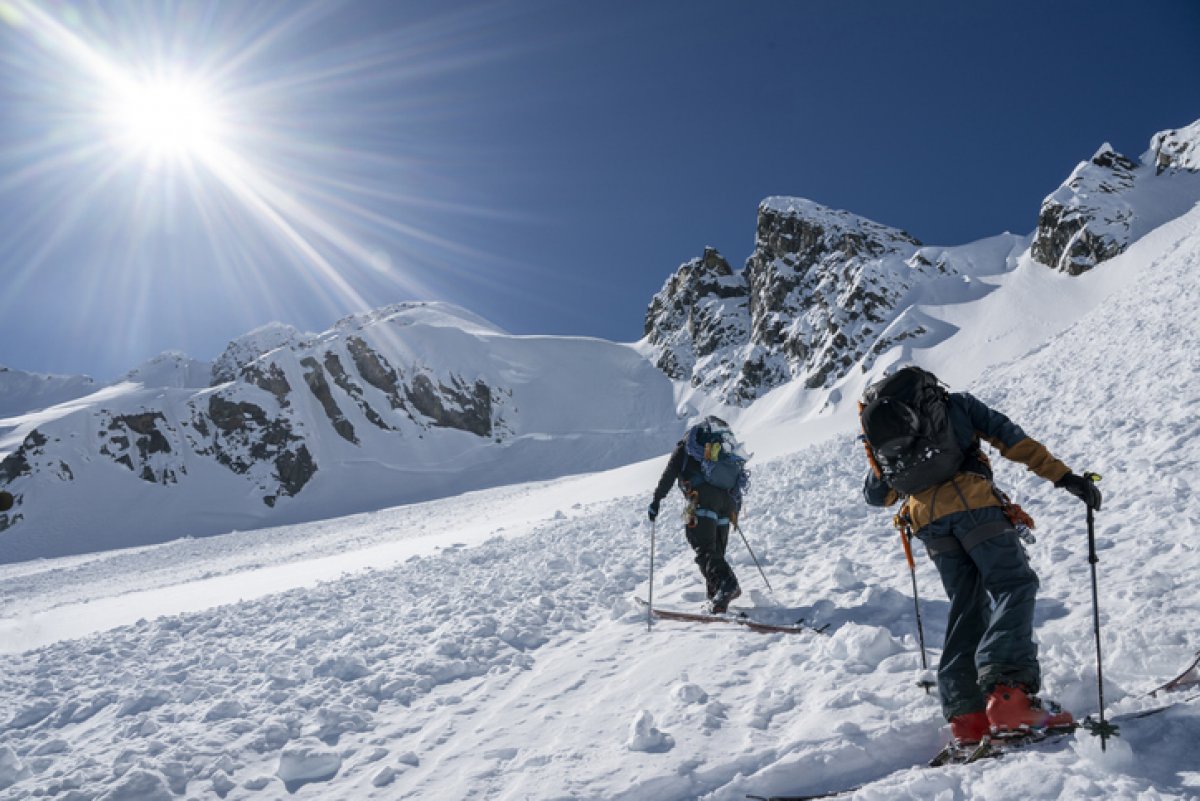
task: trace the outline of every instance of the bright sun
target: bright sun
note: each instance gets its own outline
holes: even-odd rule
[[[103,112],[112,139],[123,148],[141,155],[153,162],[210,159],[219,144],[223,131],[222,119],[213,97],[200,85],[183,80],[158,79],[147,81],[121,81],[112,87]]]

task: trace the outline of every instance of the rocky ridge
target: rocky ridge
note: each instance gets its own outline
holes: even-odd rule
[[[1103,144],[1090,159],[1079,164],[1063,184],[1043,201],[1030,254],[1038,262],[1071,275],[1078,275],[1123,252],[1153,226],[1163,221],[1160,216],[1137,211],[1139,196],[1170,182],[1194,185],[1200,166],[1200,125],[1200,120],[1187,127],[1160,132],[1151,137],[1150,147],[1137,162],[1119,153],[1108,143]],[[1191,193],[1185,193],[1180,204],[1172,204],[1165,217],[1173,217],[1185,211]]]
[[[668,377],[727,404],[745,406],[775,388],[797,380],[810,389],[831,387],[855,368],[869,370],[875,358],[900,342],[912,345],[946,333],[945,327],[912,307],[914,297],[948,278],[1005,272],[1016,263],[1006,248],[982,248],[995,263],[980,264],[969,248],[929,248],[905,232],[801,198],[769,197],[759,205],[754,251],[739,272],[714,248],[680,266],[651,300],[645,318],[643,343],[649,357]],[[1027,251],[1033,260],[1071,275],[1080,274],[1117,255],[1155,227],[1182,214],[1200,198],[1200,127],[1200,123],[1154,135],[1147,153],[1137,163],[1105,144],[1044,201]]]
[[[742,271],[736,273],[719,253],[709,247],[701,257],[682,265],[650,302],[644,330],[653,361],[669,376],[730,403],[744,405],[783,383],[799,380],[808,388],[827,387],[855,362],[868,355],[909,288],[922,281],[955,271],[947,259],[934,257],[910,234],[800,198],[772,197],[760,203],[755,248]]]

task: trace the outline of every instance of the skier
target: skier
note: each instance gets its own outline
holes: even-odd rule
[[[647,511],[650,520],[655,522],[662,501],[669,491],[671,484],[677,482],[688,503],[685,533],[706,583],[707,609],[714,613],[724,613],[731,602],[742,594],[735,573],[725,558],[731,521],[735,526],[750,475],[743,465],[747,458],[726,422],[716,416],[709,416],[690,429],[677,444],[659,481]]]
[[[867,504],[887,507],[904,498],[900,519],[924,543],[940,575],[950,604],[944,647],[938,670],[938,684],[943,711],[955,740],[964,745],[978,742],[986,733],[1069,725],[1074,717],[1052,702],[1039,700],[1040,670],[1032,635],[1035,599],[1039,584],[1010,515],[1024,514],[994,487],[989,460],[980,445],[985,439],[1004,456],[1081,499],[1089,508],[1100,509],[1101,494],[1093,482],[1076,474],[1012,421],[967,393],[949,393],[930,372],[907,366],[868,388],[860,409],[870,467],[862,490]]]

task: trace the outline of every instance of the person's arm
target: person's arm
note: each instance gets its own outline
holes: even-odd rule
[[[884,507],[893,505],[899,498],[898,493],[882,478],[876,475],[874,470],[869,470],[864,480],[863,492],[864,500],[871,506]]]
[[[1043,444],[1030,437],[1016,424],[1003,414],[991,408],[967,393],[956,393],[950,397],[959,403],[972,427],[979,436],[997,448],[1003,457],[1022,464],[1039,476],[1054,483],[1060,482],[1071,470],[1062,462],[1052,455]]]
[[[655,490],[653,499],[656,504],[661,503],[681,474],[686,456],[686,446],[684,441],[680,441],[672,453],[667,465],[662,474]]]
[[[656,519],[661,501],[665,498],[674,482],[678,480],[683,468],[686,457],[686,443],[681,440],[677,445],[670,458],[664,470],[656,487],[652,501],[647,509],[648,517],[652,522]]]

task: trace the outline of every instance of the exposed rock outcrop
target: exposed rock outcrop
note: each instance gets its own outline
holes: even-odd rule
[[[1200,121],[1183,128],[1159,132],[1151,138],[1150,146],[1138,163],[1118,153],[1108,144],[1103,145],[1090,160],[1079,164],[1062,186],[1043,201],[1030,254],[1038,262],[1071,275],[1079,275],[1124,252],[1133,242],[1158,225],[1180,214],[1194,202],[1196,181],[1200,165]],[[1138,203],[1138,197],[1152,191],[1157,197],[1150,207]],[[1167,184],[1177,185],[1183,191],[1167,188]]]
[[[1031,253],[1036,261],[1072,275],[1078,275],[1125,250],[1132,240],[1133,207],[1124,194],[1133,188],[1138,165],[1105,143],[1090,160],[1079,165],[1063,185],[1043,201]]]
[[[1179,170],[1200,171],[1200,120],[1186,127],[1159,132],[1152,137],[1150,148],[1147,158],[1153,165],[1157,175],[1169,170]]]
[[[669,376],[737,404],[746,404],[773,388],[798,378],[810,387],[828,386],[868,351],[904,294],[917,280],[947,271],[945,265],[916,257],[920,243],[907,233],[799,198],[773,197],[760,204],[755,249],[743,271],[735,273],[723,257],[710,247],[703,256],[679,267],[649,304],[644,331],[655,362]]]

